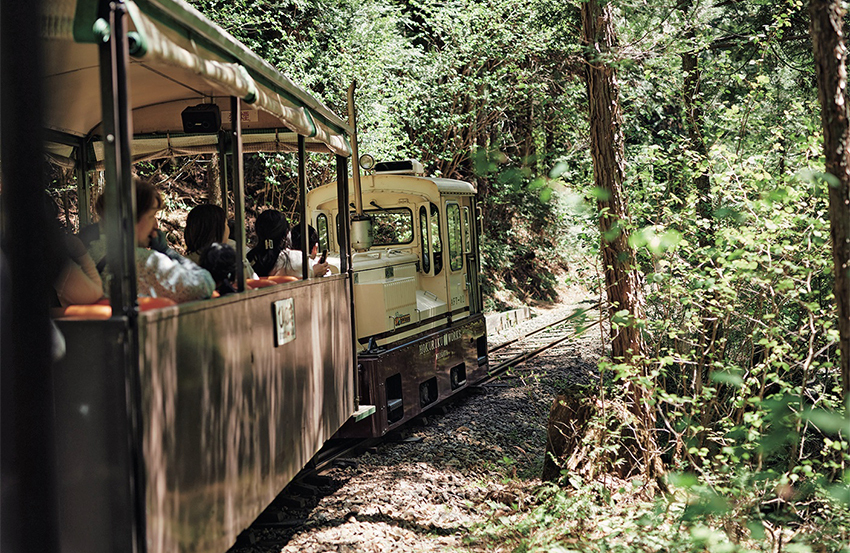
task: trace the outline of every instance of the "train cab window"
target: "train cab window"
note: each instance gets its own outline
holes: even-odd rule
[[[448,245],[449,251],[450,267],[452,271],[458,271],[462,269],[463,265],[463,243],[460,208],[458,204],[454,203],[448,203],[446,207]]]
[[[378,246],[407,244],[413,242],[414,235],[413,216],[411,210],[406,208],[391,208],[393,209],[366,210],[365,213],[370,216],[372,220],[374,241],[373,245]]]
[[[440,224],[440,215],[438,207],[433,203],[430,204],[431,212],[430,222],[431,226],[431,242],[434,259],[434,276],[438,275],[441,271],[443,266],[441,233]]]
[[[421,206],[419,210],[419,228],[421,237],[422,251],[422,270],[425,274],[430,272],[430,245],[428,237],[428,212],[425,206]]]
[[[328,223],[328,219],[326,214],[323,213],[318,215],[316,223],[317,227],[317,232],[319,236],[319,251],[330,250]]]
[[[463,210],[463,219],[464,243],[464,252],[468,254],[472,252],[471,243],[471,237],[470,214],[470,208],[464,205]]]

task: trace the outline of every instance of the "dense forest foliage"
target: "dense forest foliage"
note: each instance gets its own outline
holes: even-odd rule
[[[516,550],[838,551],[850,549],[848,414],[842,398],[828,214],[830,176],[824,172],[823,139],[807,6],[799,0],[749,0],[614,2],[609,8],[617,39],[604,50],[587,48],[582,40],[581,2],[547,0],[335,0],[193,0],[196,7],[340,113],[345,113],[345,89],[356,78],[360,150],[381,159],[417,158],[436,175],[475,181],[483,199],[486,236],[483,249],[489,307],[498,307],[506,289],[522,299],[553,299],[560,284],[580,283],[598,295],[603,281],[600,247],[626,235],[646,299],[639,321],[628,310],[612,310],[613,331],[636,327],[645,345],[639,363],[614,356],[602,368],[601,388],[580,392],[580,400],[595,406],[596,418],[587,423],[606,432],[587,432],[583,439],[600,441],[592,454],[561,480],[570,493],[543,488],[539,507],[481,530],[476,539],[513,543]],[[630,215],[599,232],[607,191],[594,185],[585,67],[602,63],[616,75],[624,152],[623,190]],[[633,422],[638,412],[597,406],[601,389],[610,401],[634,402],[620,383],[631,380],[648,393],[640,400],[652,413],[651,442],[639,439]],[[650,442],[665,469],[656,484],[633,479],[648,473],[645,464],[626,461]],[[586,522],[609,513],[628,490],[638,507],[604,527]],[[599,474],[618,474],[627,484],[613,486]]]

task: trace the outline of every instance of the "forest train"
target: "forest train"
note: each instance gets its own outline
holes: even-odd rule
[[[112,273],[108,305],[93,311],[67,309],[54,320],[67,346],[53,373],[62,552],[125,552],[224,551],[331,437],[380,436],[473,383],[487,373],[487,345],[480,287],[478,248],[480,217],[472,184],[427,176],[415,160],[376,164],[367,156],[351,166],[353,127],[182,0],[46,0],[43,18],[45,154],[51,162],[75,170],[81,225],[91,221],[92,173],[103,170],[106,258]],[[145,310],[137,299],[134,166],[138,161],[217,152],[223,207],[234,215],[237,258],[246,256],[243,154],[247,152],[287,152],[297,157],[299,193],[298,218],[314,226],[336,272],[330,276],[266,286],[237,275],[237,294]],[[335,156],[336,181],[307,190],[306,154]]]

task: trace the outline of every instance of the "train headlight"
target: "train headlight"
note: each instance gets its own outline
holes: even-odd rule
[[[367,154],[362,154],[359,159],[359,163],[360,167],[367,171],[373,169],[375,165],[375,160],[371,155]]]

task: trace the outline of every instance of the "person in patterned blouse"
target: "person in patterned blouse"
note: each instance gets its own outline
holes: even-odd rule
[[[136,241],[135,253],[137,278],[137,292],[139,297],[164,297],[179,303],[210,298],[215,288],[215,283],[210,273],[193,262],[183,257],[169,247],[164,233],[158,228],[156,216],[163,205],[162,197],[151,182],[136,178],[136,223],[135,227]],[[92,242],[90,250],[105,250],[105,238],[101,235],[99,240]],[[108,296],[110,277],[108,265],[103,278],[104,291]]]

